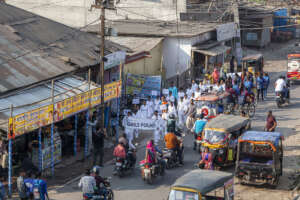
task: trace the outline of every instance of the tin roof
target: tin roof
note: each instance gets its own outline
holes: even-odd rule
[[[99,63],[99,55],[100,39],[96,36],[83,32],[26,11],[0,2],[0,71],[1,75],[0,84],[0,94],[12,90],[23,87],[61,75],[85,67],[92,66]],[[123,50],[122,47],[109,41],[106,41],[106,55],[116,51]]]

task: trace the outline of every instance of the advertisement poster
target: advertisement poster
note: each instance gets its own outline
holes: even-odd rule
[[[136,94],[142,96],[148,96],[152,94],[154,92],[152,91],[157,91],[158,94],[160,94],[161,86],[161,76],[151,76],[137,75],[127,73],[126,90],[126,94],[132,95]]]

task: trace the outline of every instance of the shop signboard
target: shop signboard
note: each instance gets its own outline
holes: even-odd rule
[[[148,76],[131,74],[127,74],[126,89],[126,94],[132,95],[136,94],[140,96],[148,96],[152,94],[154,92],[152,91],[157,91],[158,94],[160,94],[161,86],[161,76]]]
[[[55,122],[57,122],[84,110],[88,109],[90,105],[92,107],[101,104],[101,88],[95,88],[95,89],[79,94],[73,97],[68,98],[62,101],[55,103],[53,110],[53,105],[49,105],[38,108],[28,112],[17,115],[10,120],[7,126],[12,127],[14,133],[16,137],[28,132],[32,131],[41,127],[51,124],[53,117]],[[105,85],[104,100],[107,101],[111,100],[120,96],[121,92],[121,81],[117,81]]]
[[[234,38],[236,35],[236,28],[235,23],[228,23],[224,24],[218,25],[216,29],[217,33],[217,41],[223,41]]]

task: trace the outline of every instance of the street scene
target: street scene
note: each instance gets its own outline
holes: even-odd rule
[[[300,198],[300,2],[291,0],[160,0],[121,0],[117,1],[85,0],[44,1],[28,0],[0,0],[0,200],[141,200],[234,200],[296,200]]]

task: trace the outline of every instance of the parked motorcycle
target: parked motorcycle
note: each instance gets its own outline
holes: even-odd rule
[[[111,178],[105,178],[105,182],[104,183],[102,188],[101,186],[101,191],[94,192],[96,193],[94,194],[84,194],[83,196],[83,200],[114,200],[114,194],[111,188],[111,186],[110,182]]]

